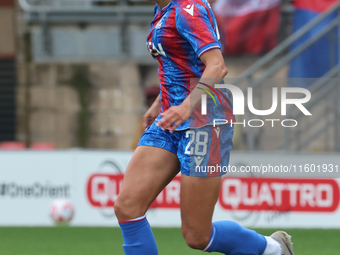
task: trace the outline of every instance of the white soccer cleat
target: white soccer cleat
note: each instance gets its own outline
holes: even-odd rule
[[[291,241],[291,236],[286,233],[287,232],[281,231],[277,231],[270,236],[281,245],[282,250],[281,254],[284,255],[294,255],[293,244]]]

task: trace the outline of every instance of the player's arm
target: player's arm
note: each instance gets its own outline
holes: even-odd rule
[[[144,129],[145,129],[152,124],[159,114],[161,108],[160,95],[158,95],[158,96],[154,102],[145,114],[144,113],[143,120],[143,125]]]
[[[208,51],[202,54],[200,58],[203,63],[204,63],[206,67],[201,78],[200,82],[211,86],[212,88],[216,84],[220,84],[222,80],[228,73],[228,71],[225,65],[223,56],[221,50],[217,48]],[[190,113],[200,105],[201,101],[201,95],[206,93],[198,88],[202,88],[207,89],[207,87],[202,87],[199,82],[190,95],[190,99],[186,98],[184,102],[185,106],[189,106],[190,110]]]
[[[200,105],[201,101],[201,95],[206,93],[200,89],[201,87],[199,83],[192,91],[188,97],[184,100],[182,104],[178,106],[174,106],[168,109],[168,110],[161,114],[162,119],[156,124],[164,129],[169,128],[172,133],[177,127],[189,118],[193,110]],[[217,48],[208,51],[202,54],[200,58],[206,67],[201,78],[200,82],[202,81],[203,83],[214,87],[215,84],[219,84],[226,75],[227,75],[228,71],[225,65],[223,57],[221,50]],[[207,89],[205,86],[201,88]]]
[[[193,4],[191,13],[182,8],[178,8],[176,15],[176,26],[177,30],[183,39],[190,43],[191,46],[197,55],[206,66],[205,70],[200,81],[213,87],[216,84],[220,83],[227,73],[220,47],[218,29],[214,29],[210,19],[209,11],[203,6]],[[163,129],[170,128],[170,131],[174,131],[177,127],[189,118],[192,112],[200,103],[201,95],[205,93],[200,87],[199,82],[195,88],[180,106],[173,106],[163,113],[161,114],[163,118],[158,123]],[[206,86],[201,88],[206,89]]]

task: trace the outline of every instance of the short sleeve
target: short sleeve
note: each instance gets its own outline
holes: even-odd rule
[[[205,51],[215,48],[221,48],[219,40],[215,31],[213,27],[212,21],[214,17],[209,15],[207,7],[195,3],[184,7],[178,8],[176,14],[176,24],[177,30],[181,36],[183,38],[189,42],[196,53],[199,58]]]

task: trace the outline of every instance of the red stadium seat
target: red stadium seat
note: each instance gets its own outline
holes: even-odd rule
[[[35,150],[55,150],[56,148],[55,144],[51,143],[50,143],[36,142],[38,143],[33,143],[30,147],[30,149]]]
[[[0,149],[3,150],[22,150],[26,149],[26,147],[25,143],[21,142],[9,141],[8,142],[4,142],[0,143]]]

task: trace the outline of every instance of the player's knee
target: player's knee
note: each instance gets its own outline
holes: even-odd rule
[[[118,196],[118,197],[114,205],[114,211],[116,216],[119,221],[124,221],[133,219],[141,216],[145,214],[146,210],[136,201],[133,200],[135,199],[125,197],[125,198]]]
[[[132,219],[136,218],[133,216],[135,216],[130,205],[128,201],[124,199],[120,199],[119,196],[114,205],[114,211],[116,216],[119,221],[123,221]]]
[[[185,240],[188,246],[191,248],[199,250],[204,250],[208,244],[210,240],[210,232],[209,234],[201,233],[197,231],[193,230],[195,229],[182,228],[182,233]]]
[[[122,219],[124,216],[124,211],[125,213],[123,202],[122,204],[118,198],[115,202],[114,207],[114,211],[116,216],[118,220],[122,220]]]

